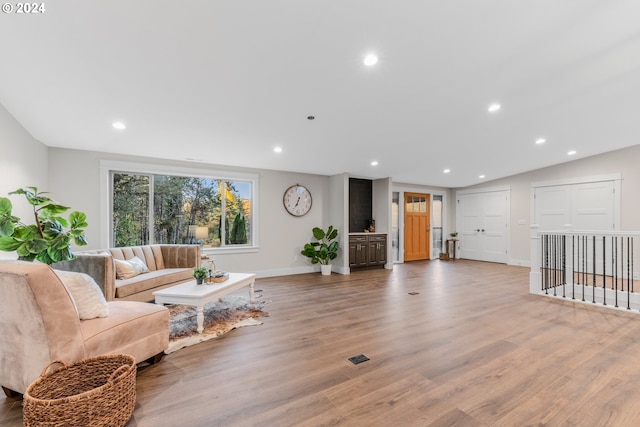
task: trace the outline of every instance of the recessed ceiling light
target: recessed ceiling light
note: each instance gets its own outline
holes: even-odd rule
[[[366,55],[363,61],[363,63],[367,66],[371,66],[375,65],[378,61],[378,57],[375,54],[371,53],[367,55]]]
[[[371,164],[371,166],[376,166],[378,165],[378,161],[372,161]]]
[[[501,109],[501,105],[497,103],[492,103],[494,104],[489,105],[488,110],[490,112],[496,112]]]
[[[447,174],[451,172],[451,170],[449,169],[445,169],[444,168],[443,173]]]
[[[126,129],[126,125],[122,122],[118,121],[117,122],[113,122],[112,125],[115,129],[122,130]]]
[[[278,146],[279,147],[276,147],[272,150],[276,153],[280,153],[284,150],[282,148]]]
[[[546,141],[546,139],[544,138],[539,138],[534,142],[539,145],[541,144],[544,144]]]
[[[481,179],[484,179],[486,176],[483,174],[479,175],[480,180]]]
[[[568,152],[567,155],[571,156],[576,154],[577,152],[574,150],[572,150]]]

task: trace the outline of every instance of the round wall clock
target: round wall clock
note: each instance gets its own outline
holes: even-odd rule
[[[312,204],[312,199],[311,194],[307,188],[301,185],[297,184],[288,188],[285,192],[283,198],[283,203],[287,212],[292,215],[298,217],[305,215],[310,211]]]

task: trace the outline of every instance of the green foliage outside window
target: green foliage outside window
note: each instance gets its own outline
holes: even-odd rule
[[[235,215],[233,224],[230,235],[230,244],[247,244],[247,239],[246,222],[244,216],[240,212]]]
[[[202,243],[204,247],[217,247],[229,245],[240,245],[250,243],[251,225],[248,220],[251,216],[251,182],[230,181],[207,178],[121,173],[113,173],[113,207],[112,211],[113,239],[116,247],[157,243]],[[208,236],[204,238],[195,235],[195,230],[208,227]]]

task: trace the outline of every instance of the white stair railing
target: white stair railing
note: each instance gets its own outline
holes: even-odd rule
[[[633,282],[639,278],[636,269],[640,267],[640,263],[637,258],[640,254],[640,232],[568,231],[546,231],[542,232],[532,227],[531,240],[531,256],[530,293],[547,295],[616,308],[640,310],[640,284]]]

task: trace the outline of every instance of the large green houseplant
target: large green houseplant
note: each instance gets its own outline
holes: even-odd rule
[[[34,224],[24,224],[20,218],[12,215],[13,206],[8,198],[0,197],[0,250],[7,251],[15,251],[18,255],[18,259],[29,261],[37,260],[47,264],[51,264],[60,261],[67,261],[75,258],[70,246],[72,241],[80,247],[87,244],[84,228],[88,226],[85,213],[75,211],[71,212],[67,218],[60,216],[71,208],[59,204],[49,197],[46,192],[38,192],[37,187],[25,187],[9,193],[9,195],[24,195],[28,203],[33,206]]]
[[[311,230],[316,241],[305,244],[301,253],[303,255],[310,258],[312,264],[319,264],[322,266],[330,266],[330,261],[336,258],[339,246],[339,242],[336,240],[338,236],[338,231],[331,224],[326,231],[318,227],[315,227]],[[326,271],[331,272],[330,267],[328,269],[324,269],[323,274],[329,274],[324,272]]]

